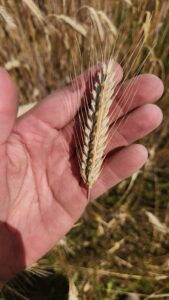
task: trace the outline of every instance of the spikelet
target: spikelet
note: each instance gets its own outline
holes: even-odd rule
[[[81,157],[80,172],[84,182],[90,190],[100,174],[104,156],[105,149],[107,144],[108,131],[110,120],[109,112],[113,99],[112,97],[114,92],[115,86],[115,72],[113,68],[114,63],[111,58],[107,64],[103,64],[102,69],[98,73],[96,82],[94,83],[94,87],[91,93],[91,101],[87,110],[87,115],[85,123],[82,130],[83,136],[82,152]]]

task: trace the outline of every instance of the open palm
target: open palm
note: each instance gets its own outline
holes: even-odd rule
[[[0,280],[7,280],[15,273],[34,262],[44,254],[69,231],[75,222],[82,214],[87,204],[87,192],[80,177],[75,146],[73,139],[73,121],[78,109],[85,90],[85,83],[81,80],[78,91],[69,86],[55,92],[43,100],[27,113],[20,118],[16,119],[18,103],[14,84],[5,70],[0,68],[0,191]],[[109,188],[129,176],[143,165],[147,157],[147,152],[143,145],[132,145],[133,142],[147,134],[159,125],[162,119],[162,114],[159,108],[152,103],[162,95],[163,86],[160,80],[153,75],[140,75],[137,81],[138,87],[133,83],[132,88],[134,98],[128,112],[128,116],[125,122],[124,126],[120,126],[110,143],[107,150],[108,154],[100,177],[90,193],[93,200]],[[122,103],[126,101],[124,91],[132,83],[130,81],[122,84],[116,100],[121,99],[120,118],[125,112]],[[122,74],[121,68],[117,65],[117,80],[120,81]],[[111,131],[114,132],[114,125]]]

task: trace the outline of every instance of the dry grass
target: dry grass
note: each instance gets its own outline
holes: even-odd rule
[[[169,274],[169,235],[168,231],[169,223],[169,208],[168,204],[169,151],[168,133],[169,123],[168,89],[169,79],[169,61],[168,57],[169,49],[169,4],[167,0],[120,1],[116,0],[68,1],[47,1],[35,1],[34,6],[31,1],[10,1],[0,0],[0,21],[1,25],[0,34],[1,45],[0,50],[0,63],[7,68],[17,83],[20,97],[20,103],[25,103],[38,101],[52,90],[65,84],[69,81],[69,75],[72,71],[72,56],[77,73],[80,73],[79,60],[79,52],[76,41],[78,36],[79,46],[83,56],[83,64],[85,69],[90,59],[91,41],[93,40],[97,49],[104,46],[106,40],[110,48],[114,46],[117,39],[119,61],[123,59],[131,45],[133,50],[138,44],[138,36],[141,29],[144,33],[145,44],[141,51],[136,51],[137,55],[134,64],[124,65],[129,77],[135,73],[150,50],[150,54],[141,71],[156,74],[161,77],[165,85],[165,93],[159,104],[164,112],[164,121],[160,128],[143,141],[149,148],[149,159],[144,169],[109,192],[96,203],[90,204],[84,216],[64,240],[50,254],[40,261],[39,265],[52,266],[55,270],[61,269],[71,281],[71,285],[77,294],[77,298],[84,300],[99,300],[116,299],[125,292],[136,292],[141,295],[143,299],[167,299],[169,292],[168,278]],[[78,11],[83,4],[87,6]],[[91,34],[91,22],[94,29]],[[117,35],[119,27],[121,35]],[[151,48],[155,40],[156,46]],[[150,24],[150,15],[147,10],[152,16]]]

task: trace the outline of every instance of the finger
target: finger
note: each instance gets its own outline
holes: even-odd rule
[[[15,85],[8,73],[7,73],[5,69],[1,68],[0,69],[0,131],[0,144],[3,144],[7,139],[13,127],[16,118],[18,106],[17,96],[16,89]]]
[[[106,149],[106,154],[116,148],[128,145],[143,137],[152,131],[159,126],[161,122],[163,117],[161,109],[157,106],[153,104],[146,104],[129,113],[124,121],[120,120],[115,124],[117,125],[111,127],[109,133],[109,140],[108,145]]]
[[[126,178],[130,176],[135,172],[142,167],[147,159],[147,151],[145,147],[142,145],[136,144],[124,148],[113,154],[108,158],[106,160],[103,167],[103,170],[98,180],[94,186],[91,192],[91,199],[95,199],[96,198],[105,192],[110,188],[120,182]]]
[[[161,80],[157,76],[150,74],[144,74],[132,79],[127,81],[117,88],[118,92],[116,91],[117,96],[112,105],[110,112],[111,124],[115,121],[115,122],[129,112],[136,108],[148,103],[152,103],[158,100],[162,96],[164,88]],[[64,134],[68,143],[73,140],[73,133],[75,125],[74,120],[68,125],[70,126],[65,127],[63,134]],[[79,129],[79,119],[77,123]],[[132,99],[132,95],[135,97]]]
[[[111,117],[111,123],[126,114],[130,111],[144,104],[148,103],[152,103],[156,101],[162,96],[164,89],[163,83],[162,82],[157,76],[150,74],[143,74],[129,80],[125,82],[119,87],[117,87],[116,96],[114,101],[113,102],[110,113]]]
[[[77,77],[75,81],[70,85],[53,93],[39,103],[27,113],[27,116],[32,115],[54,128],[60,129],[67,125],[75,116],[82,102],[82,99],[86,90],[88,86],[91,75],[94,76],[96,72],[96,66],[87,71],[83,74]],[[114,67],[116,72],[116,84],[121,80],[123,72],[121,66],[115,63]],[[22,116],[22,118],[26,116]]]

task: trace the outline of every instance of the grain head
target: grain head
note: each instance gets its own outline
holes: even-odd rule
[[[93,86],[91,93],[91,101],[87,109],[87,115],[85,123],[83,127],[83,140],[81,160],[80,171],[82,177],[89,190],[91,188],[99,176],[100,174],[103,161],[104,157],[104,153],[108,136],[109,120],[109,112],[112,102],[115,85],[115,72],[113,66],[113,61],[111,58],[107,64],[103,64],[102,68],[97,74],[97,78]]]

